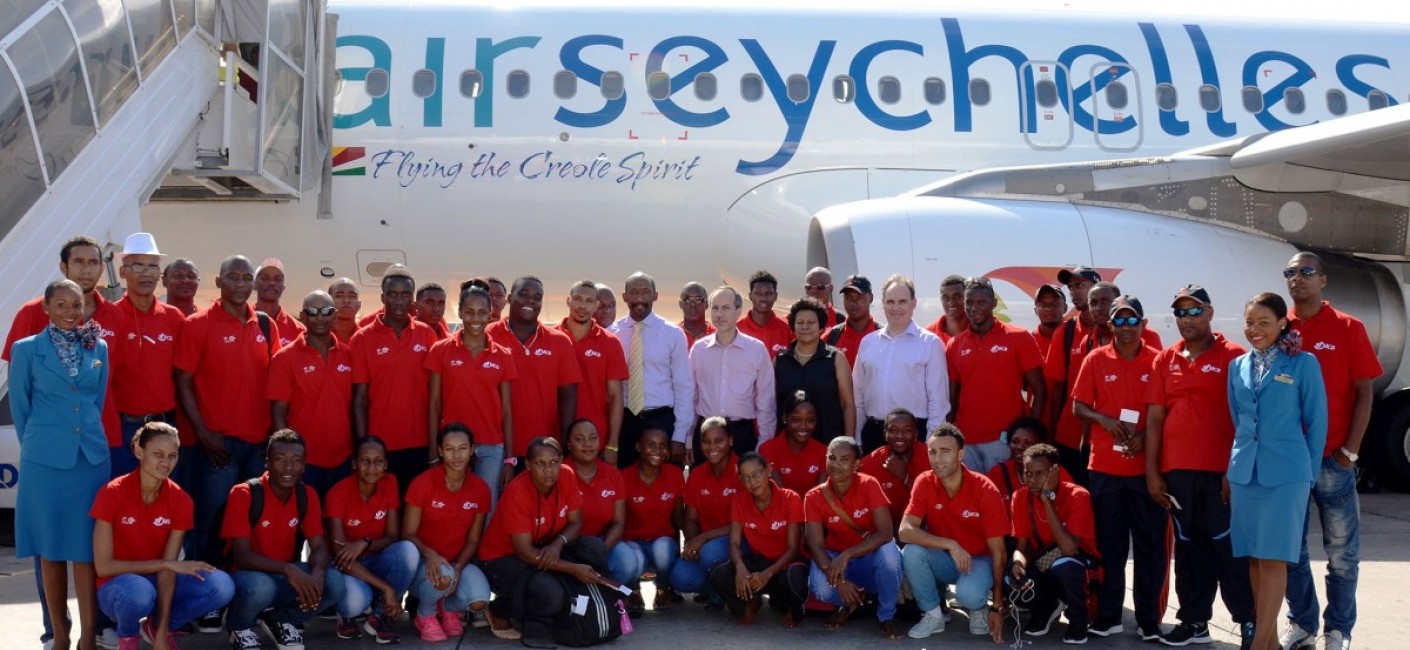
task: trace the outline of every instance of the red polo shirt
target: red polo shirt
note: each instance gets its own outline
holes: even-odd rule
[[[626,526],[623,539],[631,541],[650,541],[663,537],[675,537],[678,532],[673,523],[671,516],[677,504],[684,500],[685,480],[681,468],[671,464],[663,464],[656,479],[649,486],[640,478],[639,463],[624,469],[622,475],[627,496],[626,507]]]
[[[905,479],[899,479],[886,469],[885,464],[891,453],[887,446],[880,447],[863,457],[859,472],[877,479],[887,497],[894,525],[898,525],[909,503],[912,487],[916,478],[931,469],[925,447],[918,442],[913,448]]]
[[[677,324],[684,333],[687,340],[687,351],[699,339],[695,337],[685,328],[685,322],[683,321]],[[698,338],[703,338],[717,332],[717,329],[706,319],[704,334]]]
[[[1321,368],[1328,399],[1328,418],[1327,441],[1323,457],[1328,456],[1344,445],[1348,437],[1355,403],[1354,381],[1379,377],[1383,371],[1362,322],[1351,316],[1333,309],[1328,301],[1323,301],[1321,310],[1310,320],[1300,320],[1290,310],[1289,319],[1293,326],[1303,334],[1303,350],[1311,351],[1317,359]]]
[[[1024,373],[1043,367],[1043,358],[1031,334],[1027,330],[995,320],[992,328],[985,335],[979,335],[971,328],[962,332],[947,345],[947,364],[951,380],[960,384],[955,423],[964,433],[967,444],[979,444],[997,441],[1010,422],[1028,411],[1024,395]]]
[[[1215,332],[1213,346],[1191,361],[1183,355],[1186,345],[1183,339],[1157,354],[1152,364],[1152,377],[1144,397],[1147,404],[1159,404],[1166,409],[1162,439],[1160,465],[1162,473],[1173,469],[1206,471],[1223,473],[1227,470],[1234,434],[1234,426],[1228,404],[1228,368],[1231,361],[1246,352],[1245,348],[1229,341],[1221,334]]]
[[[769,506],[761,512],[755,504],[753,496],[742,489],[734,498],[731,509],[731,522],[741,524],[744,540],[752,552],[774,562],[789,550],[787,536],[789,524],[803,524],[804,518],[802,500],[796,492],[781,487],[770,480],[772,495]]]
[[[1072,400],[1086,403],[1099,413],[1118,419],[1123,408],[1134,410],[1141,414],[1135,431],[1144,432],[1146,425],[1146,394],[1152,375],[1152,365],[1159,350],[1143,345],[1134,360],[1126,361],[1112,345],[1105,345],[1091,352],[1084,361],[1072,393]],[[1142,476],[1145,471],[1144,450],[1130,459],[1113,448],[1116,443],[1112,436],[1100,427],[1091,425],[1088,434],[1092,449],[1088,469],[1116,476]]]
[[[270,478],[267,471],[261,478],[261,488],[264,492],[264,502],[258,523],[252,531],[248,518],[251,505],[250,487],[243,481],[235,485],[230,491],[221,531],[221,537],[226,539],[249,538],[252,552],[277,561],[287,561],[294,556],[296,531],[301,527],[306,540],[324,535],[319,499],[313,489],[300,483],[295,489],[305,489],[307,497],[307,509],[305,518],[301,521],[298,512],[296,495],[290,494],[287,502],[281,502],[274,494],[269,484]]]
[[[1054,331],[1054,335],[1044,335],[1041,331],[1041,327],[1037,327],[1029,333],[1031,333],[1040,352],[1046,360],[1046,353],[1050,346],[1052,338],[1063,328],[1061,324]]]
[[[517,534],[529,534],[531,543],[535,546],[546,545],[567,526],[569,512],[582,510],[583,499],[574,473],[566,467],[560,471],[558,480],[547,495],[541,495],[531,480],[530,472],[525,471],[512,480],[501,495],[497,508],[487,528],[478,552],[481,562],[487,562],[514,554],[511,536]]]
[[[509,328],[506,320],[497,321],[486,328],[486,333],[489,338],[512,351],[519,377],[513,385],[511,402],[515,435],[514,449],[509,452],[515,456],[525,456],[530,442],[536,437],[547,436],[561,437],[557,392],[559,387],[579,383],[581,379],[572,338],[557,329],[540,324],[527,343],[522,343]]]
[[[463,549],[477,517],[490,513],[491,495],[488,485],[472,472],[468,471],[460,488],[452,492],[446,485],[446,473],[444,465],[438,465],[427,470],[413,480],[406,494],[405,504],[421,509],[421,519],[416,535],[426,545],[453,563]]]
[[[868,316],[867,322],[861,333],[856,332],[844,322],[830,329],[824,337],[824,341],[832,341],[834,332],[838,332],[834,346],[844,353],[848,361],[850,367],[855,367],[856,359],[862,338],[866,335],[879,329],[879,325]]]
[[[962,467],[961,486],[952,498],[946,491],[940,478],[932,470],[922,474],[915,480],[909,504],[903,514],[920,518],[926,530],[933,535],[953,539],[970,555],[989,555],[987,539],[1006,536],[1010,531],[1009,516],[998,489],[983,475]]]
[[[425,368],[425,361],[437,339],[432,329],[412,318],[400,337],[380,319],[375,319],[353,336],[351,343],[353,366],[353,383],[368,385],[368,433],[382,438],[390,451],[427,447],[428,442],[426,430],[429,373]]]
[[[494,445],[503,443],[501,385],[518,377],[515,359],[509,349],[489,339],[486,348],[480,352],[478,358],[469,351],[459,335],[435,343],[425,360],[424,367],[428,372],[441,375],[441,425],[457,422],[467,425],[474,435],[476,444]]]
[[[155,300],[150,312],[143,312],[137,309],[127,295],[115,303],[123,314],[127,325],[124,337],[128,353],[126,362],[112,369],[110,381],[117,410],[121,413],[138,416],[175,411],[177,406],[174,377],[174,361],[178,342],[185,325],[185,316],[177,309]]]
[[[586,419],[591,420],[604,441],[609,437],[607,383],[614,380],[624,382],[628,380],[629,374],[622,345],[616,337],[595,323],[590,323],[589,333],[580,340],[573,340],[565,319],[558,329],[572,340],[576,358],[582,381],[578,385],[576,419]],[[625,391],[623,390],[623,401],[625,404]]]
[[[926,330],[935,334],[942,339],[948,349],[953,338],[946,329],[946,317],[943,315],[935,321],[925,327]]]
[[[781,485],[800,494],[806,494],[809,490],[818,485],[825,471],[827,447],[814,439],[809,438],[801,452],[795,452],[788,442],[789,434],[783,433],[761,444],[758,451],[779,475],[781,479]]]
[[[598,460],[596,464],[597,470],[591,481],[585,480],[580,473],[576,473],[578,484],[583,500],[580,517],[583,535],[604,536],[609,525],[614,517],[616,504],[626,500],[626,489],[621,471],[614,466]],[[565,468],[572,468],[565,463]]]
[[[778,317],[771,312],[767,323],[761,326],[754,323],[749,313],[745,313],[737,322],[737,326],[740,332],[757,339],[763,343],[770,355],[770,360],[776,358],[778,354],[786,350],[795,338],[786,320]]]
[[[276,353],[270,364],[267,397],[272,402],[288,403],[287,425],[301,434],[307,441],[307,463],[322,468],[332,468],[348,462],[353,450],[350,416],[353,370],[351,352],[347,345],[334,341],[326,358],[308,343],[305,333],[300,332],[291,343]]]
[[[274,323],[279,327],[279,344],[281,348],[288,345],[296,340],[298,336],[305,332],[306,328],[289,310],[281,308],[277,317],[272,317]]]
[[[828,551],[840,552],[861,543],[864,538],[844,521],[829,504],[823,491],[828,484],[812,487],[804,497],[804,518],[807,523],[817,522],[824,525],[825,547]],[[872,512],[888,507],[889,503],[879,482],[870,476],[860,473],[855,476],[846,495],[840,495],[833,491],[834,501],[841,510],[849,515],[857,527],[867,533],[877,532]]]
[[[271,423],[267,392],[268,369],[275,346],[266,340],[253,309],[245,305],[245,319],[239,320],[228,315],[218,301],[187,319],[173,363],[177,369],[193,374],[200,413],[208,429],[253,444],[262,444],[268,436]],[[271,337],[278,338],[277,326],[271,321]]]
[[[141,491],[140,469],[114,479],[98,491],[89,514],[93,519],[108,522],[112,528],[112,552],[114,560],[136,562],[162,559],[172,531],[189,531],[193,526],[193,500],[171,480],[165,480],[155,500],[150,505],[144,502]],[[100,577],[97,582],[99,586],[116,576]]]
[[[1093,330],[1086,327],[1078,318],[1071,348],[1064,353],[1062,349],[1065,323],[1055,331],[1044,361],[1044,374],[1047,381],[1051,383],[1066,381],[1069,397],[1076,383],[1077,376],[1083,361],[1092,350],[1100,346],[1092,334]],[[1080,448],[1087,428],[1086,423],[1081,421],[1072,414],[1071,398],[1063,403],[1056,431],[1055,441],[1069,448]],[[1144,343],[1158,351],[1163,347],[1158,333],[1147,327],[1142,336]],[[1063,368],[1069,358],[1071,364],[1065,377]],[[1060,399],[1062,395],[1050,394],[1049,399]]]
[[[1054,504],[1060,521],[1068,533],[1078,538],[1079,547],[1090,555],[1097,556],[1094,516],[1089,493],[1085,488],[1064,480],[1059,483]],[[1027,487],[1022,487],[1015,493],[1012,506],[1014,538],[1031,540],[1035,536],[1033,524],[1037,524],[1036,534],[1039,544],[1029,546],[1035,552],[1055,543],[1045,509],[1034,502]],[[1031,518],[1029,513],[1032,506],[1038,506]]]
[[[708,463],[691,469],[685,488],[685,503],[688,508],[695,508],[701,532],[709,531],[726,526],[730,523],[731,508],[735,495],[743,491],[737,472],[737,458],[732,453],[725,465],[725,471],[717,478]]]
[[[338,482],[327,494],[325,515],[329,519],[341,521],[343,527],[344,541],[351,542],[365,538],[378,539],[386,535],[386,523],[389,517],[397,516],[401,504],[396,477],[387,471],[376,484],[370,498],[364,500],[359,490],[359,484],[357,475],[347,477]]]

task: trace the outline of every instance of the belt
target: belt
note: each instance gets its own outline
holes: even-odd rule
[[[154,422],[172,423],[175,421],[176,411],[172,410],[166,412],[143,415],[133,415],[124,413],[120,413],[120,417],[123,422],[135,424],[144,424]]]
[[[654,413],[662,411],[672,411],[674,410],[672,406],[660,406],[658,407],[644,408],[635,414],[637,416],[642,416],[650,413]],[[626,412],[630,413],[629,408]]]

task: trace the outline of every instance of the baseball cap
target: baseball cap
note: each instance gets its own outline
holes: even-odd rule
[[[1062,285],[1050,283],[1044,283],[1039,286],[1034,295],[1035,300],[1041,297],[1046,292],[1052,293],[1064,300],[1066,300]]]
[[[1144,318],[1144,312],[1141,302],[1136,297],[1128,295],[1121,295],[1113,303],[1111,311],[1113,317],[1122,309],[1128,309],[1134,311],[1137,317]]]
[[[1179,290],[1175,295],[1171,305],[1172,309],[1178,301],[1184,298],[1191,298],[1204,305],[1212,305],[1210,297],[1206,289],[1201,286],[1193,284],[1189,284]]]
[[[1101,276],[1094,268],[1086,266],[1077,266],[1070,269],[1062,269],[1057,275],[1057,281],[1063,285],[1067,285],[1075,276],[1092,282],[1099,282],[1102,280]]]
[[[872,285],[868,278],[858,274],[854,274],[847,277],[840,288],[840,292],[845,292],[850,289],[864,294],[872,292]]]

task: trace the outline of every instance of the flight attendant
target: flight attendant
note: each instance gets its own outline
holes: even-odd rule
[[[755,452],[747,452],[738,461],[737,468],[744,490],[735,496],[731,506],[730,562],[718,565],[710,573],[711,584],[725,602],[738,625],[747,626],[754,622],[764,594],[768,594],[773,608],[784,612],[783,625],[790,630],[801,624],[804,602],[808,595],[808,567],[798,560],[803,519],[802,499],[794,492],[782,487],[770,479],[770,469],[764,458]]]
[[[131,442],[138,469],[109,482],[97,495],[89,515],[94,519],[94,562],[99,584],[97,594],[100,609],[117,623],[120,650],[136,650],[139,646],[139,633],[156,647],[175,647],[171,641],[172,631],[200,616],[225,606],[235,594],[231,576],[202,561],[182,561],[178,559],[185,533],[193,525],[194,501],[169,478],[179,459],[180,441],[176,429],[167,423],[150,422],[136,431]]]
[[[725,417],[714,416],[704,420],[699,433],[704,462],[692,469],[686,482],[683,533],[685,543],[671,573],[671,584],[678,591],[697,594],[696,603],[705,603],[708,609],[720,609],[724,603],[711,587],[708,578],[709,570],[729,559],[730,514],[733,498],[741,489],[736,466],[738,459],[732,452],[731,437]]]
[[[785,431],[783,435],[777,436],[760,445],[759,452],[773,469],[772,479],[782,486],[799,494],[805,494],[823,480],[827,446],[814,438],[818,422],[818,410],[807,392],[798,390],[788,398],[784,416]]]
[[[682,469],[666,462],[669,456],[669,433],[663,429],[648,428],[637,441],[639,460],[622,472],[627,496],[625,542],[635,554],[635,568],[629,584],[635,590],[628,600],[628,611],[639,615],[644,609],[639,583],[641,575],[649,570],[655,573],[656,594],[653,609],[660,611],[668,609],[681,598],[670,585],[670,574],[679,554],[679,533],[683,522],[685,481]]]
[[[96,606],[93,555],[93,521],[88,514],[96,494],[110,478],[110,458],[102,419],[109,369],[107,344],[100,337],[98,324],[91,320],[83,325],[84,296],[77,282],[60,279],[47,285],[41,305],[50,322],[41,332],[13,343],[9,371],[10,406],[21,450],[20,473],[24,478],[19,487],[15,511],[16,557],[39,557],[41,566],[45,605],[51,621],[65,621],[68,595],[68,563],[72,563],[80,617],[80,648],[94,648]],[[67,626],[55,625],[52,648],[68,649],[71,641]]]
[[[600,538],[608,549],[608,565],[611,575],[617,582],[625,584],[639,577],[641,572],[636,571],[637,559],[635,552],[622,542],[626,524],[626,489],[621,471],[614,464],[603,459],[601,436],[594,423],[586,419],[581,419],[570,425],[568,439],[569,457],[564,465],[576,476],[583,499],[581,518],[583,534]]]

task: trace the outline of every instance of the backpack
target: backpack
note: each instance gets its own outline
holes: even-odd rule
[[[233,548],[229,541],[219,535],[217,529],[217,534],[211,536],[206,551],[206,559],[218,567],[230,567],[234,566]],[[308,496],[303,483],[299,482],[293,487],[300,525],[296,529],[293,557],[289,561],[298,562],[304,543],[303,524],[308,508]],[[262,515],[265,500],[265,496],[261,479],[257,477],[244,482],[250,488],[251,499],[248,519],[251,529],[257,526]],[[222,527],[228,501],[217,510],[215,521],[217,528]]]
[[[629,621],[625,630],[623,625],[628,619],[622,594],[617,590],[594,584],[584,584],[569,576],[564,576],[562,581],[567,593],[568,606],[555,616],[552,627],[552,639],[556,644],[572,647],[582,647],[610,641],[631,630]]]

